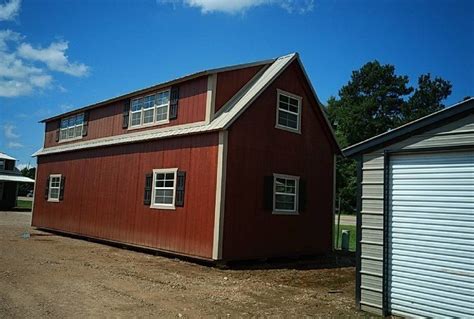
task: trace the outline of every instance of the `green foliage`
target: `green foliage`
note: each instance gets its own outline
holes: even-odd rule
[[[339,143],[343,148],[357,143],[444,108],[442,101],[451,94],[451,83],[438,77],[432,79],[429,73],[421,75],[418,79],[418,85],[416,89],[409,85],[409,79],[407,75],[400,76],[395,73],[395,67],[389,64],[383,65],[376,61],[367,63],[358,70],[352,72],[351,80],[339,90],[339,98],[332,97],[328,100],[327,113],[330,121],[334,128]],[[355,161],[350,159],[339,159],[337,169],[337,192],[341,199],[341,211],[354,212],[356,203],[356,172]]]
[[[29,191],[33,190],[34,184],[30,183],[19,183],[18,190],[18,195],[21,196],[26,196]],[[32,179],[35,179],[35,174],[36,168],[32,167],[33,168],[29,168],[25,167],[20,171],[22,175],[28,177]]]

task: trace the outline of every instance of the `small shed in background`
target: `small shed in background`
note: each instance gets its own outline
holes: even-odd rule
[[[20,171],[15,168],[16,159],[4,153],[0,152],[0,209],[10,209],[16,206],[16,202],[18,190],[18,183],[34,183],[34,180],[30,178],[21,175]]]
[[[358,160],[357,268],[356,297],[357,303],[362,310],[384,315],[440,317],[474,317],[474,97],[450,107],[345,149],[343,154]]]

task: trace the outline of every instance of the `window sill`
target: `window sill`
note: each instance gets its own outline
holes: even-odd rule
[[[149,207],[153,209],[166,210],[176,210],[176,207],[173,205],[152,205]]]
[[[48,199],[47,201],[49,202],[58,203],[59,203],[59,199]]]
[[[287,127],[276,124],[275,127],[275,128],[290,132],[292,133],[301,134],[301,130],[299,129],[294,129]]]
[[[81,136],[79,137],[78,137],[67,139],[59,140],[58,143],[63,143],[73,141],[81,140],[83,137]]]
[[[299,215],[299,212],[283,211],[274,211],[276,210],[272,211],[272,214],[275,215]]]
[[[133,130],[150,127],[163,125],[166,124],[170,123],[170,121],[169,119],[161,121],[149,123],[142,125],[130,126],[126,129],[129,130]]]

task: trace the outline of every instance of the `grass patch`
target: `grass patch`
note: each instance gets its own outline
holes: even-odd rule
[[[339,235],[338,247],[334,247],[337,249],[341,249],[342,235],[342,230],[348,230],[350,231],[349,250],[351,251],[355,251],[356,249],[356,226],[348,225],[342,225],[341,223],[339,230],[339,234],[337,234],[337,225],[334,225],[334,245],[336,245],[337,239],[337,235]]]
[[[17,204],[16,208],[23,209],[27,209],[31,210],[32,208],[32,201],[18,200],[17,199]]]

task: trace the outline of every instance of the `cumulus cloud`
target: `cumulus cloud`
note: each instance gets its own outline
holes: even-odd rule
[[[314,0],[156,0],[160,3],[185,4],[184,5],[192,7],[196,7],[200,9],[202,13],[222,12],[234,14],[237,13],[244,12],[252,8],[265,5],[269,5],[278,6],[284,9],[290,13],[298,13],[302,14],[313,10],[314,6]]]
[[[3,126],[3,134],[7,142],[6,144],[7,148],[16,149],[22,148],[25,146],[19,142],[18,139],[20,138],[20,134],[15,133],[16,127],[16,126],[12,124],[6,124],[4,125]]]
[[[68,41],[58,41],[50,43],[47,47],[35,46],[25,41],[26,37],[19,33],[8,29],[0,30],[0,97],[16,97],[30,94],[34,92],[52,88],[54,80],[52,72],[61,72],[72,76],[79,77],[87,76],[89,72],[89,67],[83,63],[75,62],[70,62],[66,53],[69,47]],[[19,12],[20,1],[12,1],[0,6],[0,18],[5,11],[7,6],[9,9],[13,4],[17,4],[19,9],[14,12]],[[54,86],[63,91],[63,87],[59,84]]]
[[[7,143],[7,148],[14,149],[19,149],[24,147],[24,145],[18,142],[11,141]]]
[[[68,42],[63,41],[51,43],[47,48],[33,48],[29,43],[22,43],[18,48],[18,52],[19,56],[26,59],[45,63],[50,70],[62,72],[74,76],[80,77],[88,74],[89,68],[85,64],[74,62],[69,62],[68,58],[65,52],[68,48]]]
[[[10,0],[0,4],[0,21],[4,21],[13,20],[18,14],[20,9],[21,1],[19,0]]]

